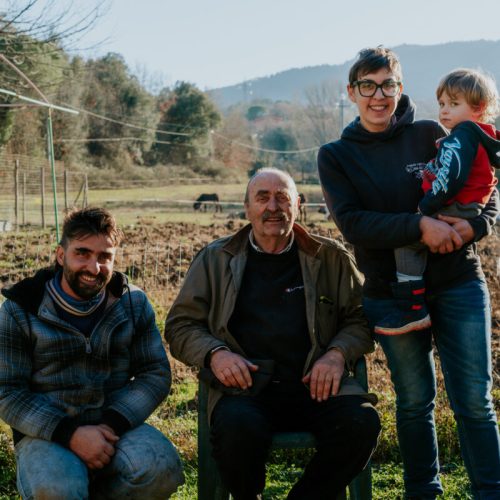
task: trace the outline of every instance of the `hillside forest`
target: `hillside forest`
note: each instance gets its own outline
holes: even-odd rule
[[[0,151],[16,155],[46,157],[48,108],[25,101],[24,97],[48,102],[79,112],[75,114],[55,109],[51,111],[56,160],[63,161],[67,168],[108,171],[132,178],[151,168],[169,166],[183,167],[185,175],[211,176],[220,179],[238,179],[259,167],[273,165],[307,177],[315,177],[315,155],[318,146],[337,137],[344,123],[354,115],[354,110],[348,107],[339,82],[323,83],[306,90],[305,100],[289,101],[254,100],[247,99],[220,110],[210,96],[189,82],[179,81],[170,86],[164,86],[145,69],[132,72],[120,54],[110,53],[96,59],[85,59],[66,49],[64,35],[52,36],[59,26],[29,27],[15,21],[15,12],[0,18]]]

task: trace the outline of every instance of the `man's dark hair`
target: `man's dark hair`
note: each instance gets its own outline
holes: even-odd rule
[[[64,220],[62,235],[60,243],[62,247],[66,248],[70,240],[77,239],[81,239],[87,236],[102,234],[108,236],[112,241],[114,246],[118,246],[122,240],[123,234],[117,225],[114,216],[107,210],[103,208],[93,207],[89,207],[82,209],[72,209],[66,216]]]
[[[370,73],[376,72],[382,68],[386,68],[394,74],[398,81],[402,81],[402,72],[400,63],[397,55],[390,49],[379,46],[375,48],[368,48],[364,49],[359,52],[357,61],[354,63],[349,72],[349,84],[351,85],[357,80]]]

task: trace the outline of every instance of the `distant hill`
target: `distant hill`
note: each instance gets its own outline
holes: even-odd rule
[[[480,68],[492,74],[500,85],[500,41],[490,41],[480,40],[468,42],[453,42],[437,45],[401,45],[393,48],[400,58],[403,67],[405,91],[416,101],[427,101],[435,99],[434,94],[438,81],[443,74],[457,67],[465,67]],[[327,81],[336,82],[343,87],[346,83],[348,71],[354,59],[339,65],[324,65],[290,69],[270,76],[257,78],[234,85],[215,89],[209,92],[220,107],[224,108],[242,101],[250,102],[256,99],[262,99],[294,101],[305,101],[304,90]]]

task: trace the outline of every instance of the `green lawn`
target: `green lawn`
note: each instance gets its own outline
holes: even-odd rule
[[[172,392],[168,399],[147,421],[165,433],[176,446],[180,453],[185,469],[186,482],[172,498],[176,500],[195,500],[197,496],[196,490],[197,470],[197,453],[196,434],[197,430],[196,393],[196,383],[190,374],[185,380],[178,380],[174,383]],[[287,451],[272,452],[268,467],[267,486],[263,497],[268,500],[277,500],[284,499],[293,482],[300,476],[302,468],[311,455],[310,451],[291,452]],[[378,452],[373,465],[373,500],[395,500],[403,497],[402,466],[398,460],[385,460]],[[18,498],[15,487],[15,467],[8,430],[4,425],[0,430],[0,500]],[[444,464],[442,468],[442,479],[445,491],[442,500],[464,500],[472,498],[469,493],[467,476],[459,457],[455,456],[453,460]],[[391,452],[384,450],[389,456],[397,452],[397,444],[393,442]],[[391,419],[391,415],[382,415],[382,420],[387,422]],[[386,423],[389,427],[394,423]]]

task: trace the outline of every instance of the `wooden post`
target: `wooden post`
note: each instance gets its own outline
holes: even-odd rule
[[[45,209],[45,182],[44,167],[40,167],[40,175],[41,197],[41,210],[42,228],[44,229],[46,228]]]
[[[84,184],[83,203],[83,208],[86,208],[88,205],[88,176],[86,172],[84,175]]]
[[[17,228],[19,221],[19,160],[17,159],[15,160],[14,179],[15,203],[15,220],[16,228]]]
[[[64,198],[65,208],[65,212],[67,212],[69,208],[68,203],[68,189],[69,175],[66,169],[64,169]]]
[[[79,190],[77,195],[73,203],[73,206],[76,206],[81,193],[82,193],[84,186],[84,182],[82,182],[82,183]]]
[[[146,275],[147,255],[147,249],[148,251],[147,245],[146,245],[143,250],[143,254],[142,271],[142,277],[143,281],[142,282],[142,286],[143,290],[146,290],[147,289],[146,284]]]
[[[23,211],[22,222],[24,226],[26,223],[26,172],[23,172],[23,176],[22,195],[22,209]]]

